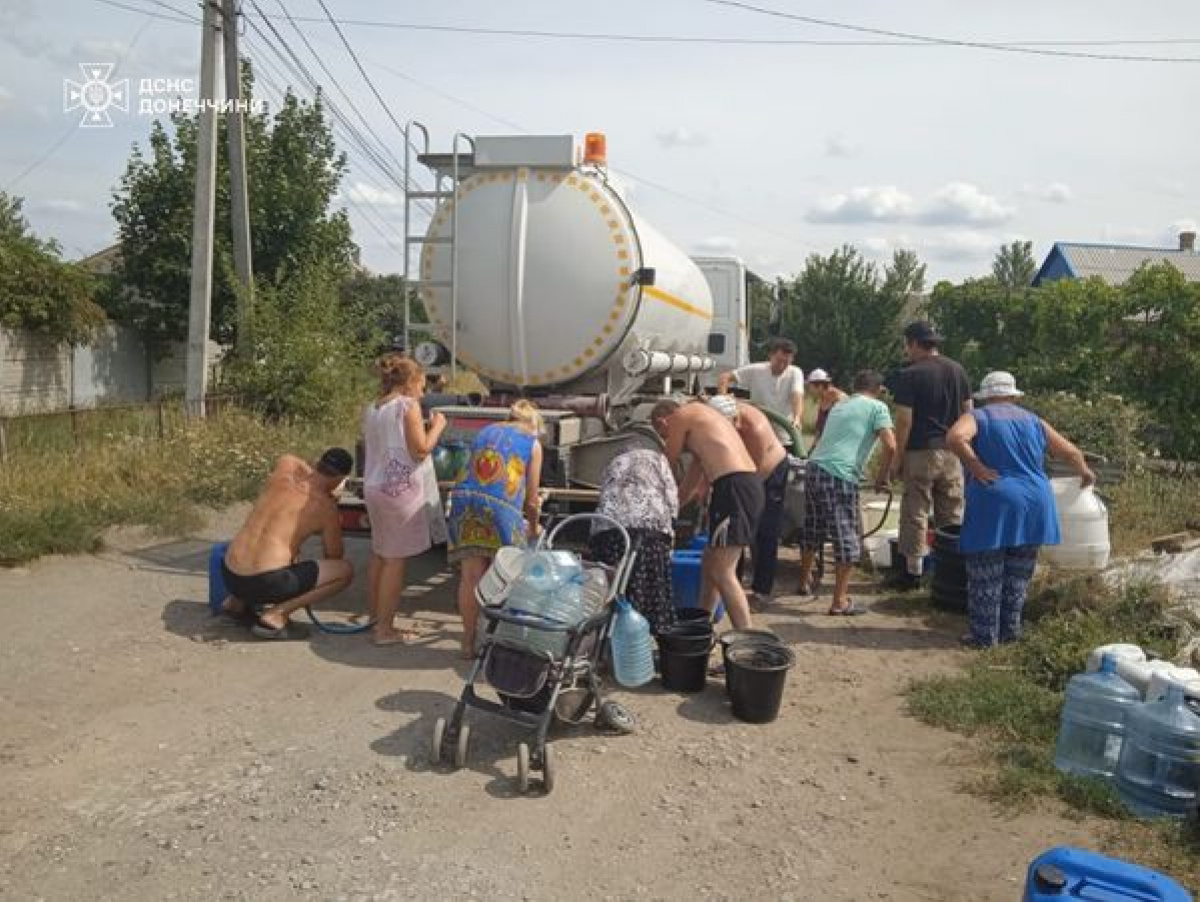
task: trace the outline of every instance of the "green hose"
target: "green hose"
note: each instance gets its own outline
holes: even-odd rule
[[[782,429],[788,436],[792,446],[792,454],[803,459],[807,456],[802,439],[800,430],[792,423],[790,419],[779,414],[756,403],[748,402],[764,414],[772,425]]]

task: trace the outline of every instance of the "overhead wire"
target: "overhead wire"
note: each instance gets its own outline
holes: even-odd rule
[[[1108,61],[1152,63],[1200,63],[1200,58],[1129,55],[1056,49],[1013,43],[960,39],[858,25],[759,6],[742,0],[699,0],[710,5],[736,9],[764,16],[857,33],[875,35],[922,44],[1041,56]]]
[[[1079,46],[1143,46],[1200,44],[1200,38],[1121,39],[1089,40],[1074,39],[1054,40],[971,41],[948,39],[859,27],[809,17],[814,24],[858,30],[891,36],[881,40],[844,40],[809,38],[762,38],[727,36],[693,36],[620,32],[586,32],[408,23],[352,18],[336,18],[338,25],[432,32],[560,40],[663,44],[696,44],[766,46],[896,47],[916,47],[943,44],[979,49],[1039,49],[1049,55],[1075,55],[1065,51],[1057,54],[1053,48]],[[1190,58],[1095,55],[1095,58],[1143,62],[1197,62]],[[746,4],[732,4],[752,11],[790,16],[781,12]],[[295,16],[296,22],[319,22],[319,17]],[[719,0],[701,0],[701,2],[719,2]]]

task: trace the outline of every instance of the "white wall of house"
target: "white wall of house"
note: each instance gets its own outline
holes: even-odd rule
[[[14,415],[110,404],[142,403],[169,394],[182,394],[185,384],[185,345],[174,345],[164,357],[151,359],[137,333],[125,327],[110,325],[100,330],[91,344],[79,347],[57,346],[32,332],[0,330],[0,415]],[[220,347],[210,342],[210,360],[218,360]]]

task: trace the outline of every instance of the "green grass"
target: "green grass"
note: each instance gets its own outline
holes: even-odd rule
[[[1093,577],[1043,580],[1031,592],[1025,636],[1022,641],[973,656],[961,674],[916,680],[908,689],[908,708],[914,716],[935,726],[978,738],[991,767],[968,788],[1011,812],[1057,799],[1073,814],[1106,820],[1106,851],[1159,869],[1192,886],[1200,886],[1200,839],[1193,824],[1139,822],[1128,815],[1112,787],[1100,781],[1064,775],[1054,769],[1053,758],[1065,683],[1084,668],[1088,651],[1100,644],[1127,641],[1170,657],[1180,637],[1163,621],[1167,598],[1161,587],[1135,583],[1111,589]]]
[[[1111,541],[1115,552],[1124,554],[1148,549],[1150,538],[1182,531],[1188,528],[1189,523],[1200,526],[1200,475],[1193,473],[1182,475],[1146,472],[1131,473],[1118,485],[1108,489],[1102,485],[1099,490],[1110,501],[1110,523]]]
[[[46,429],[41,435],[27,422],[21,444],[11,447],[8,464],[0,467],[0,562],[16,565],[46,554],[92,552],[100,547],[103,531],[114,525],[141,524],[165,534],[177,534],[196,527],[200,509],[218,507],[254,497],[278,455],[287,451],[310,457],[330,443],[351,443],[356,432],[352,424],[333,426],[269,423],[249,412],[228,407],[202,421],[187,421],[176,411],[166,419],[164,437],[159,439],[157,410],[149,411],[155,427],[149,432],[139,427],[138,412],[121,410],[88,414],[100,438],[63,449],[62,420],[36,418]]]

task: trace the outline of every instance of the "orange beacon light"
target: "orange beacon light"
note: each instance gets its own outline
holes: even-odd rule
[[[584,142],[584,163],[600,166],[606,165],[607,160],[606,137],[603,133],[594,132],[586,134]]]

